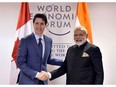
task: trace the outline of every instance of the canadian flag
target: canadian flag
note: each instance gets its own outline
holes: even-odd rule
[[[90,21],[89,15],[88,6],[86,2],[79,2],[77,5],[77,8],[76,17],[77,15],[76,19],[77,17],[76,21],[76,25],[80,25],[85,27],[87,29],[88,33],[88,38],[89,42],[93,43],[92,36],[91,26]]]
[[[17,26],[16,31],[16,36],[13,50],[12,54],[12,58],[13,58],[11,62],[11,71],[10,80],[10,84],[16,84],[17,79],[19,71],[19,70],[16,66],[16,60],[18,51],[18,47],[20,43],[21,38],[22,38],[32,33],[31,22],[30,13],[29,6],[27,2],[22,2],[21,5],[19,15]]]

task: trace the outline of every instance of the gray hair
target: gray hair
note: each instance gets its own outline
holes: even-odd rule
[[[87,36],[88,34],[87,29],[83,26],[76,26],[75,31],[74,29],[74,33],[76,30],[80,30],[83,31]]]

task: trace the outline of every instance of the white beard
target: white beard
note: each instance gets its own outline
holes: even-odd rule
[[[85,36],[84,40],[80,41],[82,42],[76,42],[75,40],[75,43],[79,46],[85,43],[86,42],[86,38]]]

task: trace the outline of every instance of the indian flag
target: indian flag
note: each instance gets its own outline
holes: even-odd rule
[[[77,8],[76,17],[77,15],[76,19],[77,17],[76,22],[76,26],[79,25],[83,26],[87,29],[88,33],[88,38],[89,42],[93,43],[92,36],[91,26],[90,21],[89,15],[88,6],[86,2],[79,2],[77,5]]]

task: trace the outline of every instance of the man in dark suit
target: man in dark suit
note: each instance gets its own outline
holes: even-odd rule
[[[51,56],[52,39],[43,34],[45,27],[46,29],[47,23],[47,19],[45,15],[43,14],[36,14],[34,17],[33,21],[34,31],[34,32],[26,37],[21,39],[18,51],[17,62],[16,60],[17,66],[20,70],[19,76],[18,77],[18,81],[16,81],[20,84],[47,84],[47,80],[45,81],[41,81],[40,79],[41,75],[40,73],[44,71],[47,71],[46,67],[47,63],[49,64],[56,65],[60,65],[58,66],[62,65],[63,61],[63,60],[56,59],[52,58],[51,58],[50,54]],[[41,46],[39,47],[38,43],[39,44],[40,42]],[[40,37],[41,39],[39,42]]]
[[[103,84],[104,74],[102,60],[102,55],[98,46],[92,44],[87,41],[87,34],[88,36],[87,30],[83,27],[79,26],[78,28],[77,26],[74,32],[74,40],[76,44],[70,47],[67,52],[65,60],[63,64],[60,68],[57,69],[49,73],[49,74],[47,73],[43,75],[43,79],[42,77],[41,80],[45,80],[51,77],[52,78],[49,80],[52,80],[66,73],[66,84]],[[50,77],[50,73],[51,73],[51,75]]]

